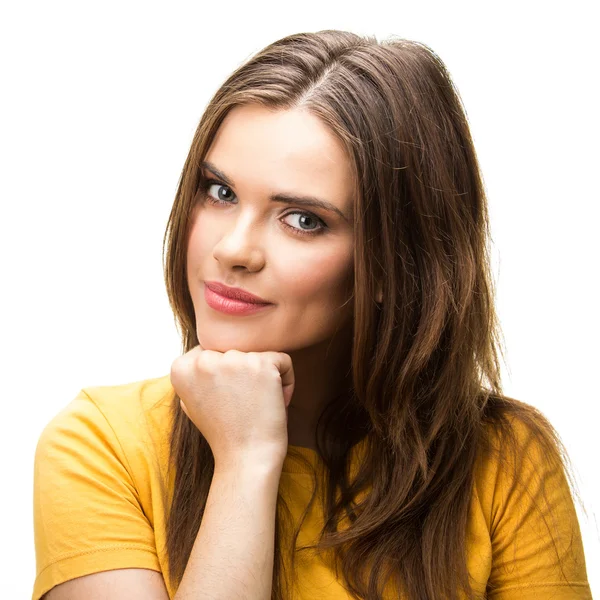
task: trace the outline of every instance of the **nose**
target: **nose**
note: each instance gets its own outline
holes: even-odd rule
[[[244,214],[240,213],[228,223],[230,228],[226,229],[213,249],[213,257],[226,268],[243,267],[251,271],[260,270],[264,263],[264,252],[260,244],[260,228],[252,217],[250,212]]]

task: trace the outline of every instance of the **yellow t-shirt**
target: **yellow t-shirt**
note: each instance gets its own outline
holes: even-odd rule
[[[169,375],[130,384],[86,388],[47,424],[37,443],[34,472],[34,524],[37,570],[31,600],[38,600],[55,585],[87,574],[121,568],[146,568],[164,573],[170,599],[176,594],[166,576],[164,483],[167,479],[170,404],[173,392]],[[591,599],[579,526],[568,484],[563,471],[549,471],[541,460],[522,472],[523,480],[530,482],[526,493],[515,494],[498,462],[489,460],[477,468],[468,531],[468,570],[477,583],[474,588],[482,597],[489,583],[496,589],[487,596],[490,600]],[[337,600],[351,598],[325,563],[316,559],[312,562],[300,561],[300,587],[294,593],[299,600]],[[287,498],[295,498],[290,507],[298,520],[310,498],[312,478],[304,465],[287,455],[279,482]],[[539,512],[531,509],[531,498],[537,498],[542,480],[552,507],[551,521],[560,529],[555,531],[566,581],[561,574],[553,546]],[[316,501],[300,533],[298,544],[315,541],[323,523]],[[536,448],[520,429],[523,449],[533,457]],[[317,465],[316,452],[300,447],[301,454]],[[532,477],[534,469],[544,477]]]

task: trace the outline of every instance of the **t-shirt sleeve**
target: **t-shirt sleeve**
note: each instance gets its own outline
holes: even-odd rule
[[[505,455],[498,466],[491,507],[492,568],[488,584],[488,600],[537,600],[541,598],[551,598],[555,600],[591,600],[592,596],[588,582],[581,534],[570,487],[558,454],[546,452],[530,428],[515,420],[514,429],[519,445],[516,463]]]
[[[34,459],[34,530],[36,561],[36,572],[32,600],[37,600],[53,587],[68,580],[98,572],[123,568],[146,568],[161,572],[157,556],[153,529],[141,506],[124,451],[110,424],[97,404],[82,390],[73,401],[47,424],[39,438]]]

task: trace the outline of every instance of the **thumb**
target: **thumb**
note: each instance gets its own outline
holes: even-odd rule
[[[295,387],[295,377],[293,365],[291,358],[288,354],[281,352],[273,352],[271,354],[274,362],[280,374],[282,385],[282,389],[284,401],[286,408],[290,405]]]

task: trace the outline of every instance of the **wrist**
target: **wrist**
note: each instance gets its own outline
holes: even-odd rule
[[[215,457],[215,472],[223,473],[228,472],[240,472],[253,474],[255,476],[276,474],[280,475],[287,452],[287,449],[268,447],[257,448],[231,456],[225,457]]]

